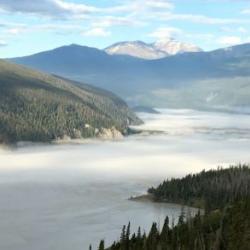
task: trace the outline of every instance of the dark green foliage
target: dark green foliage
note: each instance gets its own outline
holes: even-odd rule
[[[66,136],[73,138],[91,137],[96,134],[97,129],[114,127],[122,132],[127,128],[128,124],[140,122],[123,101],[111,93],[103,90],[74,82],[57,77],[48,75],[24,68],[4,61],[0,61],[0,143],[4,142],[31,141],[42,141],[46,142]]]
[[[159,229],[156,223],[153,223],[152,227],[148,235],[141,236],[141,230],[139,227],[137,235],[133,234],[129,241],[122,241],[115,243],[108,250],[203,250],[250,250],[250,201],[249,178],[249,169],[246,165],[223,170],[221,169],[205,172],[195,175],[190,175],[182,179],[167,181],[159,187],[171,187],[176,196],[177,193],[182,201],[189,202],[188,198],[182,195],[184,191],[178,193],[173,187],[179,186],[179,188],[183,185],[188,189],[187,192],[193,195],[189,196],[191,200],[203,197],[204,201],[210,200],[206,197],[214,196],[213,188],[217,191],[222,200],[219,202],[215,197],[215,204],[210,204],[210,208],[203,216],[199,211],[193,218],[189,217],[187,219],[183,211],[181,214],[177,225],[169,226],[169,217],[166,218],[162,229]],[[210,184],[215,186],[207,190],[202,188]],[[124,225],[122,236],[130,227],[130,223],[127,229]],[[194,185],[195,182],[195,188],[188,187],[188,185]],[[224,191],[224,196],[220,195]],[[228,187],[232,185],[232,188]]]
[[[250,198],[234,203],[225,207],[224,211],[215,211],[203,216],[198,213],[195,217],[184,222],[179,223],[171,229],[167,230],[163,229],[159,231],[155,222],[153,224],[151,230],[147,237],[141,238],[137,236],[133,236],[129,241],[127,250],[250,250]],[[117,250],[125,249],[123,243],[119,242],[120,243],[114,243],[110,249]]]
[[[224,207],[227,204],[236,200],[242,199],[250,194],[250,168],[246,165],[242,165],[238,167],[232,167],[228,169],[220,169],[207,171],[203,171],[198,174],[191,174],[181,179],[173,179],[165,181],[156,188],[152,188],[147,191],[153,195],[157,201],[162,201],[178,203],[193,206],[204,208],[208,211]]]
[[[99,245],[99,246],[98,250],[105,250],[105,247],[104,240],[102,240]]]

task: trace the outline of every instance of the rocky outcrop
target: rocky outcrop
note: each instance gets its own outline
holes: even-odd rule
[[[106,140],[121,139],[123,138],[123,136],[121,132],[114,127],[110,128],[101,128],[98,133],[97,136],[97,138]]]

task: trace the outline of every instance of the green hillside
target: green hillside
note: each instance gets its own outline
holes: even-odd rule
[[[113,127],[125,134],[129,124],[135,123],[139,123],[140,121],[121,99],[109,92],[85,85],[35,71],[0,60],[0,143],[11,143],[19,141],[39,141],[46,142],[64,137],[79,138],[83,138],[95,136],[102,128],[109,128]]]

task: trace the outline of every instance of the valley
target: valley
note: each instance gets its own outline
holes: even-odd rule
[[[0,237],[0,248],[15,250],[43,249],[67,250],[73,246],[76,250],[87,249],[90,244],[96,249],[101,239],[105,239],[106,246],[111,245],[114,240],[118,241],[122,227],[131,221],[131,232],[135,232],[141,225],[141,231],[149,232],[153,221],[163,225],[166,215],[177,220],[182,209],[181,205],[129,201],[129,197],[144,194],[150,186],[156,187],[165,179],[175,177],[182,177],[190,173],[197,173],[205,169],[217,168],[217,166],[226,166],[239,162],[250,162],[249,154],[250,140],[249,134],[250,120],[248,115],[242,114],[202,112],[193,110],[157,110],[161,114],[138,113],[139,118],[143,120],[144,124],[136,127],[141,130],[165,131],[159,134],[138,134],[130,136],[118,141],[102,141],[93,139],[81,144],[45,145],[38,144],[26,145],[10,151],[2,149],[0,153],[0,197],[2,201],[0,208],[1,215],[0,226],[2,233]]]
[[[250,1],[153,0],[0,0],[0,250],[250,250],[250,15]]]

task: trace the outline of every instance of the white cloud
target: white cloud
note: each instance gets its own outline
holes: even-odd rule
[[[12,27],[14,28],[10,28],[5,32],[11,35],[17,35],[22,33],[27,29],[23,27]]]
[[[99,7],[92,5],[84,4],[84,0],[77,2],[73,0],[0,0],[0,11],[22,13],[26,15],[31,14],[34,16],[42,16],[61,19],[52,23],[48,18],[42,20],[43,25],[39,23],[30,24],[30,20],[28,20],[25,27],[20,27],[17,25],[0,25],[5,33],[4,39],[27,32],[31,33],[37,31],[52,32],[56,34],[79,33],[85,36],[104,37],[111,35],[112,27],[116,26],[123,27],[141,27],[145,26],[152,27],[151,24],[155,25],[154,21],[160,27],[148,35],[158,40],[163,40],[172,37],[180,37],[184,40],[202,40],[202,42],[213,43],[216,39],[210,34],[192,34],[190,30],[186,32],[174,27],[163,27],[170,21],[176,21],[202,24],[207,25],[213,25],[217,28],[224,27],[220,29],[223,37],[216,40],[220,45],[230,45],[239,43],[245,41],[244,36],[248,36],[248,32],[247,28],[250,23],[250,18],[243,17],[241,18],[228,18],[216,17],[205,15],[178,13],[175,9],[174,1],[168,0],[116,0],[108,7]],[[250,14],[250,9],[246,9],[241,13]],[[79,19],[84,19],[84,29]]]
[[[241,26],[236,28],[237,27],[231,26],[223,26],[225,27],[221,27],[220,30],[224,32],[231,33],[236,33],[236,32],[244,34],[248,33],[248,30],[245,28]]]
[[[37,1],[25,0],[0,0],[0,10],[10,12],[29,13],[34,14],[38,14],[52,17],[63,18],[76,15],[84,15],[98,11],[98,9],[92,6],[90,6],[83,4],[79,4],[68,2],[64,0],[41,0]]]
[[[248,33],[248,30],[247,29],[243,27],[239,27],[238,30],[240,33]]]
[[[178,20],[211,25],[215,25],[238,24],[250,24],[250,19],[240,18],[229,18],[213,17],[204,15],[192,14],[188,14],[182,13],[184,14],[174,13],[173,11],[175,7],[173,3],[168,0],[127,0],[126,3],[108,8],[101,11],[112,13],[129,13],[130,16],[142,20],[159,20],[163,21]],[[244,11],[250,13],[250,9]]]
[[[82,35],[86,36],[101,37],[106,37],[110,35],[111,33],[108,31],[102,28],[98,27],[96,28],[95,28],[82,32]]]
[[[124,5],[124,3],[119,5],[103,9],[104,12],[114,13],[123,12],[131,13],[135,14],[135,13],[139,14],[143,14],[141,13],[147,11],[163,10],[161,11],[172,10],[174,7],[174,5],[167,0],[130,0],[128,1],[122,1],[126,3]]]
[[[173,9],[174,7],[174,5],[168,1],[160,0],[146,0],[144,4],[149,7],[152,8],[168,9]]]
[[[244,9],[244,11],[243,9],[241,13],[244,14],[250,14],[250,9]]]
[[[137,21],[131,18],[127,17],[109,16],[102,16],[104,17],[97,18],[92,22],[92,26],[95,27],[104,27],[121,26],[140,26],[144,25],[144,23],[139,21]]]
[[[125,3],[118,5],[109,7],[105,7],[101,8],[85,4],[75,3],[69,0],[39,0],[34,1],[28,0],[0,0],[0,11],[27,13],[43,15],[52,17],[57,18],[63,18],[75,16],[76,17],[85,17],[85,15],[96,13],[102,14],[113,13],[117,14],[120,13],[141,13],[142,11],[159,10],[173,9],[173,4],[166,0],[130,0]]]
[[[182,34],[182,30],[177,28],[171,27],[161,27],[157,29],[153,32],[149,34],[149,36],[154,38],[158,40],[163,40],[174,37],[178,35]]]
[[[172,20],[185,21],[202,24],[214,25],[218,25],[237,24],[248,24],[250,23],[250,19],[246,19],[228,18],[220,18],[207,16],[203,15],[185,14],[177,14],[170,12],[159,12],[154,14],[154,17],[157,18],[157,17],[161,20],[169,21]]]
[[[218,43],[225,46],[229,46],[236,45],[242,43],[242,39],[240,37],[234,36],[224,36],[220,38],[219,37]]]
[[[0,47],[7,46],[7,42],[3,41],[5,40],[0,40]]]

